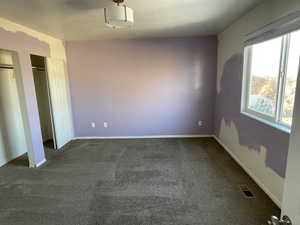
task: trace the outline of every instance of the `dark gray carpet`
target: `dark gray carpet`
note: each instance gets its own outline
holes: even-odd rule
[[[7,225],[175,225],[207,224],[212,225],[256,225],[265,224],[270,215],[279,215],[279,210],[272,202],[215,141],[209,137],[200,139],[162,139],[130,140],[81,140],[71,142],[62,151],[46,150],[48,162],[41,168],[37,169],[25,168],[23,156],[0,169],[0,225]],[[238,188],[242,184],[248,186],[257,197],[253,199],[245,199]]]

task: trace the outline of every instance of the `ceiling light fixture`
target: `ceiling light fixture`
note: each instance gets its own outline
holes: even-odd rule
[[[124,3],[124,0],[113,0],[114,4],[115,2],[117,4],[107,8],[104,8],[105,22],[105,24],[110,27],[113,28],[117,29],[118,28],[127,28],[131,27],[134,23],[134,12],[131,8],[127,7]]]

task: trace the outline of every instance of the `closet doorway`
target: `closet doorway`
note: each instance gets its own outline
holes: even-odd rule
[[[26,154],[28,151],[21,105],[20,102],[20,91],[19,91],[16,71],[16,67],[18,63],[16,63],[17,54],[14,52],[0,49],[0,167],[20,156],[24,155],[24,162],[28,165],[28,158]]]
[[[56,142],[55,131],[53,121],[53,113],[52,109],[50,93],[48,77],[47,69],[46,64],[46,58],[41,56],[31,55],[31,59],[32,69],[35,87],[36,96],[37,100],[39,114],[40,124],[43,142],[45,148],[57,149]]]

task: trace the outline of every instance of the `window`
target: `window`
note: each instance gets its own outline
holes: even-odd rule
[[[251,45],[245,48],[244,77],[243,91],[242,112],[269,123],[276,125],[277,127],[290,128],[292,124],[292,120],[294,105],[297,78],[299,70],[300,50],[300,31],[289,33],[289,34],[256,44]]]

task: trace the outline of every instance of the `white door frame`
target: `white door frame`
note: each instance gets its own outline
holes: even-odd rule
[[[61,59],[46,58],[46,66],[49,88],[49,92],[51,101],[53,121],[53,124],[55,132],[56,144],[56,148],[59,149],[63,147],[67,143],[73,139],[74,135],[73,123],[71,106],[71,102],[69,86],[69,81],[65,63],[65,61]]]
[[[282,211],[282,216],[285,215],[289,216],[292,221],[292,223],[296,225],[300,224],[300,62],[299,65],[299,69],[298,76],[296,93],[294,111],[292,130],[291,132],[289,149],[288,153],[287,166],[285,181],[283,196]]]
[[[20,60],[17,52],[16,52],[12,50],[6,50],[12,52],[13,64],[14,62],[15,79],[17,84],[18,94],[20,102],[20,105],[23,123],[26,140],[27,146],[27,152],[29,163],[29,167],[33,168],[38,167],[38,165],[46,161],[45,158],[43,162],[37,162],[35,154],[35,152],[32,140],[30,125],[30,123],[28,119],[29,117],[27,109],[26,100],[22,75],[21,68]]]
[[[57,149],[57,144],[56,133],[54,121],[53,116],[54,113],[53,110],[51,96],[49,80],[49,77],[47,65],[47,57],[44,57],[43,55],[44,60],[45,74],[47,86],[48,103],[49,104],[50,114],[51,121],[52,133],[54,148],[55,149]]]

